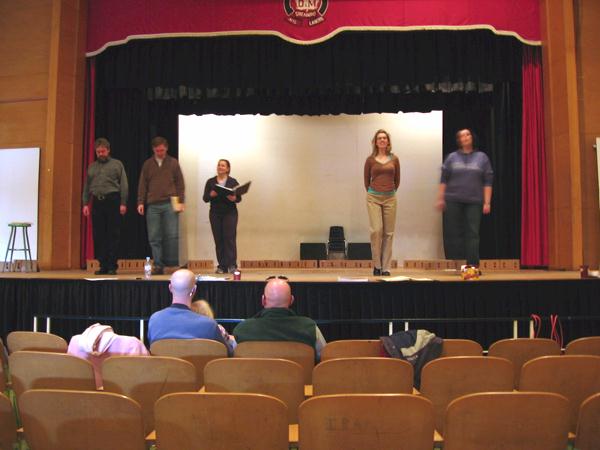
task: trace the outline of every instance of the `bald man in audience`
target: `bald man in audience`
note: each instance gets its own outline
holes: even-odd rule
[[[285,279],[276,278],[267,281],[262,298],[263,309],[252,318],[247,319],[236,326],[233,333],[238,343],[249,341],[291,341],[304,343],[314,348],[316,360],[320,360],[320,352],[326,342],[315,321],[307,317],[299,316],[290,307],[294,301],[290,286]]]
[[[172,274],[169,287],[172,297],[172,304],[168,307],[154,313],[150,318],[148,328],[148,338],[150,345],[155,341],[166,339],[190,339],[199,338],[215,340],[224,343],[231,354],[230,345],[225,341],[216,321],[212,318],[194,313],[190,307],[196,291],[196,278],[194,273],[186,269],[181,269]]]

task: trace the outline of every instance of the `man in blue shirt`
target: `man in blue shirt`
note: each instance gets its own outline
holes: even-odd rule
[[[193,312],[190,308],[196,289],[196,278],[193,272],[186,269],[181,269],[172,274],[169,287],[172,297],[172,305],[154,313],[150,318],[148,328],[148,338],[150,345],[155,341],[166,339],[191,339],[198,338],[209,339],[221,342],[227,346],[229,352],[231,353],[230,347],[224,340],[216,321],[208,317]]]

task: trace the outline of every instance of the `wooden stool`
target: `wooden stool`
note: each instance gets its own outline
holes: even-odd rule
[[[25,261],[29,263],[29,271],[33,271],[33,266],[29,239],[28,234],[28,228],[33,224],[26,222],[13,222],[8,224],[10,231],[7,248],[4,261],[3,271],[11,271],[9,265],[13,260],[14,251],[20,251],[24,253]],[[18,228],[21,228],[23,240],[23,248],[15,248]],[[10,252],[10,260],[8,257]]]

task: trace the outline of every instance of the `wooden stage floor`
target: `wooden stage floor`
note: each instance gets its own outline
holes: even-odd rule
[[[270,275],[283,275],[288,277],[291,282],[329,282],[360,281],[379,282],[382,277],[373,277],[371,269],[244,269],[242,273],[242,281],[261,282]],[[477,280],[471,282],[500,281],[572,280],[580,279],[579,271],[520,270],[515,271],[487,271]],[[63,279],[67,280],[90,279],[141,280],[144,274],[139,273],[124,273],[113,276],[97,276],[83,270],[73,270],[69,271],[43,271],[35,273],[0,272],[0,278],[21,279]],[[457,271],[413,270],[396,269],[392,271],[392,278],[386,278],[389,281],[407,281],[395,277],[408,277],[424,282],[428,280],[446,282],[464,282]],[[202,271],[199,275],[213,277],[220,279],[231,280],[232,275],[219,275]],[[152,276],[152,280],[168,280],[170,275]]]

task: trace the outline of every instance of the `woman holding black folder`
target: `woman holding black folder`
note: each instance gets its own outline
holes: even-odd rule
[[[241,201],[241,197],[234,194],[228,194],[219,189],[217,186],[233,189],[239,184],[235,178],[229,176],[231,170],[231,166],[229,161],[225,159],[219,159],[217,166],[217,175],[207,180],[204,191],[203,200],[210,204],[209,218],[215,243],[218,264],[217,273],[221,273],[232,272],[237,269],[237,253],[236,238],[238,215],[236,204]]]

